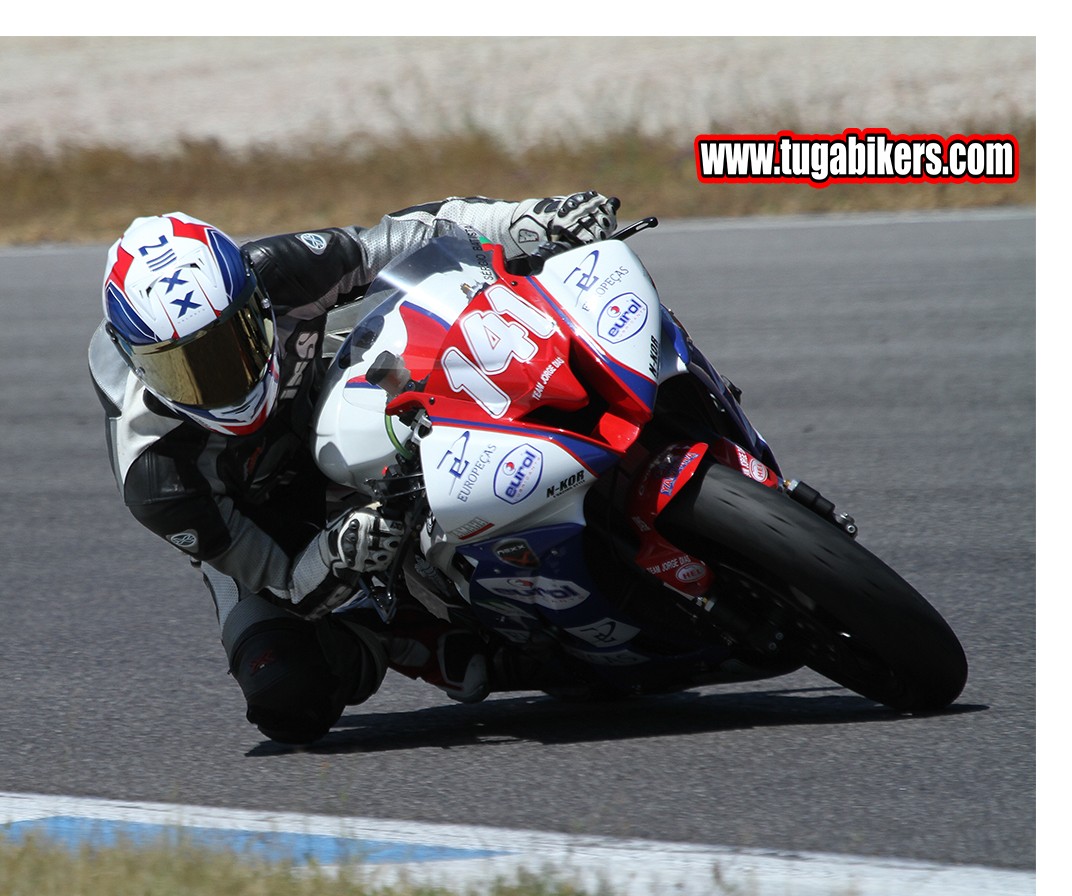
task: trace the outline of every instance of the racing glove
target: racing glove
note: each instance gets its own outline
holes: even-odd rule
[[[605,239],[613,233],[617,226],[616,213],[621,201],[590,190],[569,195],[519,201],[509,227],[510,236],[526,254],[532,254],[546,241],[566,242],[575,245],[585,244]]]
[[[376,572],[388,569],[401,544],[404,528],[401,523],[384,518],[371,507],[363,507],[345,513],[335,520],[329,531],[329,542],[334,561],[347,569],[359,572]]]

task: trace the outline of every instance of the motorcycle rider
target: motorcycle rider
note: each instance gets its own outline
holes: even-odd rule
[[[323,374],[322,348],[328,311],[338,303],[357,300],[379,270],[397,255],[427,241],[443,221],[472,227],[511,255],[530,254],[549,239],[585,243],[605,238],[615,230],[617,201],[589,190],[562,196],[514,201],[454,197],[390,213],[373,227],[345,226],[276,235],[239,245],[216,227],[180,212],[135,219],[109,250],[103,286],[104,319],[89,343],[89,370],[106,414],[107,441],[115,479],[126,506],[140,523],[185,553],[200,571],[214,601],[229,669],[246,697],[247,719],[269,738],[291,744],[311,743],[329,732],[346,706],[363,702],[379,688],[389,664],[437,684],[458,700],[481,700],[489,690],[487,666],[479,654],[442,627],[427,629],[420,641],[393,641],[385,630],[330,611],[349,601],[361,587],[360,574],[386,570],[399,547],[401,527],[373,506],[351,507],[331,517],[327,483],[315,464],[309,446],[314,409]]]

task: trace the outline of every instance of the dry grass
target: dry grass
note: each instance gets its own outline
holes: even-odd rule
[[[210,221],[239,237],[349,223],[372,224],[385,212],[450,195],[481,195],[514,199],[591,187],[623,198],[623,220],[653,214],[664,218],[766,214],[1027,205],[1035,202],[1035,126],[1033,121],[977,129],[979,133],[1015,133],[1021,146],[1021,176],[1010,185],[950,184],[836,184],[819,190],[804,184],[702,184],[697,180],[691,144],[626,136],[585,144],[537,146],[520,156],[502,150],[492,140],[478,135],[452,137],[434,142],[402,141],[355,157],[342,146],[315,147],[297,156],[266,148],[235,156],[208,142],[185,142],[170,156],[134,155],[115,148],[67,149],[48,156],[27,148],[0,154],[0,196],[4,197],[0,222],[0,243],[112,241],[135,216],[181,210]]]
[[[413,884],[378,885],[369,882],[360,866],[326,869],[311,865],[297,867],[184,844],[180,835],[151,846],[120,845],[107,847],[84,846],[75,851],[33,838],[10,844],[0,833],[0,892],[5,896],[415,896],[457,896],[459,889]],[[522,872],[513,881],[501,880],[468,891],[467,896],[584,896],[589,893],[564,880]],[[602,888],[597,892],[605,896],[610,892]]]

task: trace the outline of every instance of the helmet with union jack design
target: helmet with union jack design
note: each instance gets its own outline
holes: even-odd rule
[[[272,410],[278,393],[279,355],[272,307],[246,255],[230,237],[211,225],[178,211],[166,215],[136,218],[109,251],[103,287],[103,301],[107,332],[145,388],[167,407],[204,428],[227,435],[246,435],[259,429]]]

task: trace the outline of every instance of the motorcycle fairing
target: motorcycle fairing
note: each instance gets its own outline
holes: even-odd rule
[[[590,366],[610,372],[616,381],[606,385],[627,391],[617,398],[625,417],[643,423],[650,417],[660,371],[661,305],[654,284],[636,255],[623,242],[611,240],[555,256],[548,260],[539,274],[529,279],[537,291],[571,331],[593,362]]]
[[[473,610],[486,624],[517,644],[528,644],[545,636],[549,622],[564,629],[580,628],[606,616],[603,600],[580,554],[583,523],[574,522],[513,531],[507,536],[460,547],[459,551],[475,565],[469,584],[468,597]],[[523,544],[529,553],[513,554],[517,543]],[[519,556],[525,560],[525,565],[518,566]]]
[[[468,419],[476,423],[508,422],[568,431],[590,438],[623,455],[652,414],[660,362],[661,317],[651,309],[660,307],[653,286],[634,255],[622,244],[611,242],[587,254],[594,272],[601,251],[614,263],[631,258],[630,265],[617,263],[619,284],[596,304],[585,302],[569,310],[553,296],[554,272],[550,263],[543,274],[550,286],[533,277],[513,277],[505,272],[500,246],[487,248],[499,281],[470,289],[468,305],[457,315],[438,348],[438,358],[419,391],[399,396],[386,408],[392,415],[421,404],[434,425],[438,418]],[[559,257],[567,260],[583,251],[577,248]]]
[[[720,645],[675,644],[672,639],[660,640],[642,636],[643,626],[597,580],[585,558],[583,524],[563,524],[516,531],[503,538],[495,538],[458,548],[476,566],[469,582],[469,600],[476,615],[488,626],[519,646],[537,647],[551,633],[561,648],[598,670],[605,680],[628,688],[631,668],[648,678],[653,664],[666,663],[676,668],[684,658],[692,657],[698,667],[715,668],[729,656],[729,650]],[[538,561],[536,566],[516,564],[518,543],[522,543]]]
[[[513,278],[504,271],[500,247],[487,247],[493,269],[501,275],[497,282],[459,287],[469,300],[444,333],[439,318],[433,319],[436,358],[418,390],[407,391],[386,404],[387,415],[396,416],[420,407],[432,426],[419,445],[429,503],[447,537],[460,543],[505,528],[545,521],[581,521],[586,489],[627,451],[652,413],[658,371],[662,319],[653,285],[634,255],[623,245],[610,243],[583,256],[592,277],[600,273],[600,252],[613,264],[613,285],[599,301],[585,301],[569,311],[534,278]],[[412,352],[401,312],[390,325],[385,325],[376,344],[402,357],[416,378],[425,352]],[[360,370],[348,381],[349,391],[359,396],[365,381]],[[466,506],[470,499],[484,510],[478,518]],[[577,257],[581,249],[563,255]]]
[[[428,499],[447,540],[459,544],[481,535],[486,538],[500,530],[545,523],[583,521],[583,496],[599,475],[616,461],[614,454],[603,447],[568,434],[516,426],[479,425],[471,420],[437,419],[430,433],[421,441],[420,452]],[[471,525],[477,517],[484,522],[482,526]],[[477,515],[471,507],[481,507]]]

